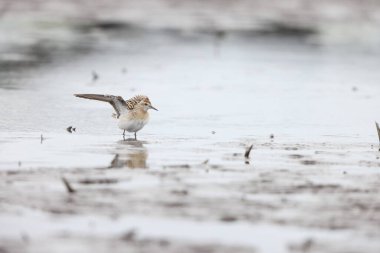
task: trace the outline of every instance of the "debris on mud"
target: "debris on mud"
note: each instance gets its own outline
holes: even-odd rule
[[[229,215],[225,215],[221,217],[220,220],[224,222],[234,222],[238,220],[237,217]]]
[[[188,164],[179,164],[175,165],[164,165],[163,168],[166,169],[178,169],[176,168],[183,169],[189,169],[192,167]]]
[[[250,157],[250,153],[253,147],[253,144],[250,145],[250,146],[246,148],[246,150],[244,154],[245,159],[249,159]]]
[[[66,130],[70,133],[72,133],[76,131],[76,128],[75,128],[71,126],[67,127]]]
[[[101,178],[97,179],[92,179],[89,178],[85,179],[79,180],[79,183],[82,184],[113,184],[118,183],[118,180],[116,179]]]
[[[316,165],[317,163],[317,161],[313,160],[303,160],[300,162],[304,165]]]
[[[76,192],[72,187],[69,182],[65,177],[61,177],[61,179],[64,184],[66,188],[67,192],[71,194],[71,193],[75,193]]]
[[[288,156],[291,158],[296,159],[300,159],[304,157],[303,155],[297,154],[292,154]]]

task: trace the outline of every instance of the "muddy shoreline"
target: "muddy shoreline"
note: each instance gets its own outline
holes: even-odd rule
[[[380,74],[378,70],[380,56],[370,50],[351,51],[346,48],[324,46],[309,40],[313,35],[286,34],[278,35],[246,32],[194,31],[126,27],[113,23],[99,23],[84,30],[61,27],[58,33],[47,33],[11,50],[4,46],[0,66],[0,252],[217,252],[380,252],[380,198],[380,155],[374,121],[378,120]],[[121,95],[126,98],[140,93],[148,95],[159,111],[151,114],[151,121],[138,136],[138,141],[124,140],[115,124],[111,106],[77,99],[72,94],[88,92]],[[244,157],[246,148],[253,145],[249,158]],[[75,132],[66,131],[69,126],[76,128]],[[70,192],[62,178],[71,186]],[[53,40],[44,40],[48,34]]]

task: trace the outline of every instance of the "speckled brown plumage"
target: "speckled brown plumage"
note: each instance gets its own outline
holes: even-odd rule
[[[149,98],[147,96],[141,95],[137,95],[125,101],[127,106],[129,110],[133,110],[137,104],[141,102],[142,100],[146,102],[150,105],[151,104]]]

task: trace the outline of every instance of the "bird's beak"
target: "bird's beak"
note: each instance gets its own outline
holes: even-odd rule
[[[149,108],[157,111],[159,110],[157,109],[151,105],[149,105]]]

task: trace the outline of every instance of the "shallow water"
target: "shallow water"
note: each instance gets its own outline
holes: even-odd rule
[[[151,161],[156,165],[163,165],[171,157],[194,163],[208,157],[204,152],[218,152],[221,157],[224,149],[230,152],[240,152],[239,143],[259,145],[273,134],[276,141],[287,141],[302,144],[313,142],[324,142],[358,144],[367,143],[369,149],[377,143],[374,123],[378,115],[379,102],[377,98],[380,74],[377,70],[380,63],[378,55],[353,54],[333,52],[309,45],[305,42],[283,38],[264,39],[229,36],[215,45],[215,37],[205,34],[196,34],[171,36],[157,33],[147,35],[139,34],[129,37],[127,32],[122,38],[96,43],[91,54],[61,56],[51,63],[15,73],[2,73],[7,78],[1,85],[0,127],[2,131],[0,160],[2,169],[18,168],[19,161],[24,168],[37,167],[68,167],[105,166],[121,138],[121,133],[111,115],[113,109],[107,104],[75,98],[73,93],[104,93],[121,95],[126,98],[139,94],[147,94],[160,112],[151,111],[151,121],[139,134],[139,140],[144,141],[149,153],[155,158],[155,150],[159,150],[162,161]],[[69,126],[77,127],[75,133],[69,134],[65,129]],[[96,81],[90,80],[92,70],[100,76]],[[84,154],[88,159],[82,159]]]
[[[119,236],[130,229],[137,229],[139,237],[129,241],[135,250],[141,249],[141,240],[150,238],[155,252],[178,252],[184,249],[195,252],[187,243],[210,244],[210,249],[218,251],[217,244],[226,244],[226,251],[245,252],[245,247],[263,252],[303,251],[306,245],[311,252],[344,252],[347,241],[353,252],[377,252],[380,246],[373,238],[378,238],[379,208],[378,196],[380,157],[374,121],[379,120],[380,56],[376,55],[319,47],[297,38],[285,37],[258,37],[232,33],[220,39],[208,33],[188,33],[121,31],[117,33],[93,34],[96,38],[84,51],[57,51],[50,60],[34,66],[0,73],[0,168],[5,179],[1,186],[2,214],[0,224],[13,227],[15,232],[0,231],[5,247],[22,252],[26,247],[17,242],[19,234],[27,234],[30,252],[48,252],[42,239],[45,235],[33,235],[31,228],[45,224],[44,230],[57,250],[64,245],[77,249],[94,250],[88,241],[98,237],[103,253],[109,250],[107,242],[120,243]],[[76,98],[73,93],[102,93],[122,95],[125,99],[137,94],[147,94],[158,111],[151,111],[151,122],[138,134],[138,141],[124,141],[115,121],[111,116],[113,108],[108,104]],[[276,246],[264,241],[250,241],[250,237],[240,237],[239,233],[259,233],[267,230],[279,240]],[[78,193],[68,196],[60,179],[66,176]],[[81,221],[101,228],[99,234],[79,230]],[[37,219],[38,223],[26,228],[18,220],[18,215],[29,221]],[[177,245],[169,250],[156,241],[163,238]],[[162,235],[150,227],[151,222],[167,229]],[[249,160],[242,155],[249,144],[254,146]],[[200,234],[198,225],[209,231],[205,237]],[[175,234],[179,227],[189,229],[188,233]],[[63,216],[69,220],[62,225],[56,218]],[[209,236],[216,231],[225,231],[225,235]],[[92,71],[98,73],[99,79],[92,80]],[[76,127],[73,133],[65,131],[68,126]],[[243,247],[240,251],[231,249],[230,245]],[[87,217],[93,215],[98,217],[89,222]],[[110,231],[120,221],[120,228]],[[227,222],[238,222],[231,228]],[[116,249],[125,247],[124,241]]]

